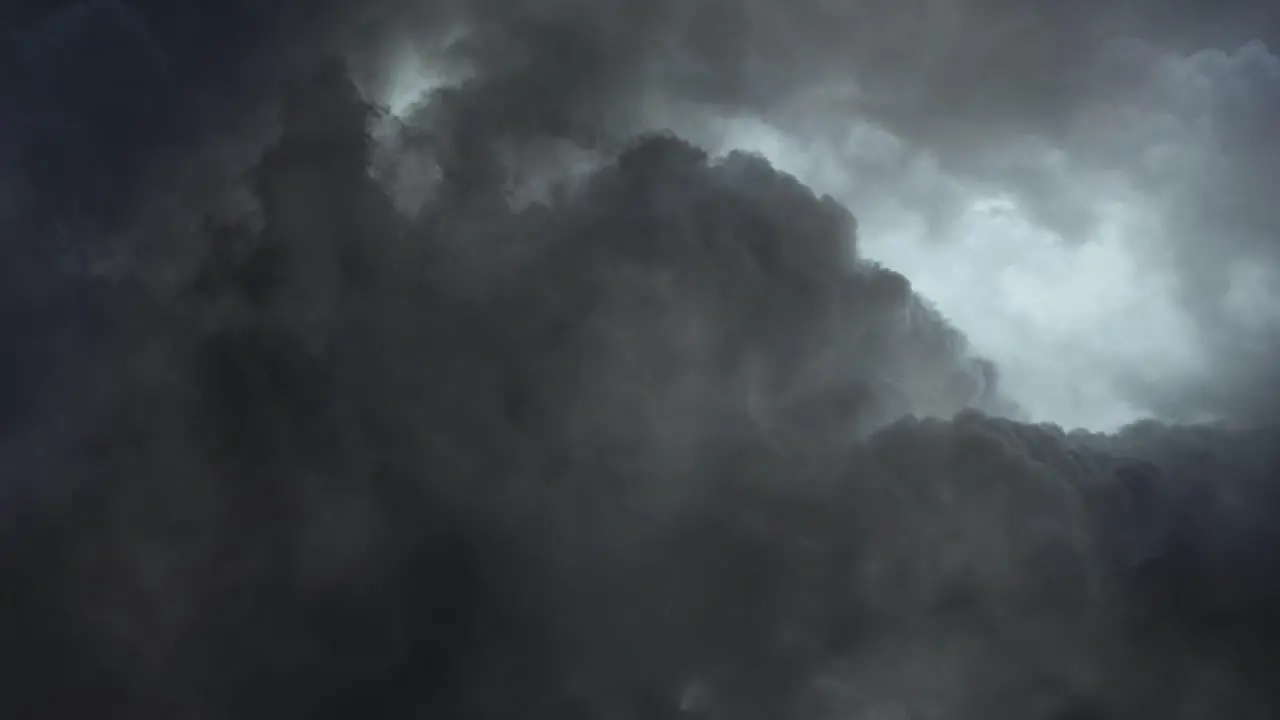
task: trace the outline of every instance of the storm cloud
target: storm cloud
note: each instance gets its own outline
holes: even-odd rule
[[[0,704],[17,717],[223,718],[268,717],[1146,718],[1271,717],[1277,712],[1277,476],[1264,297],[1243,295],[1248,311],[1218,310],[1234,261],[1274,269],[1265,138],[1274,56],[1245,32],[1269,27],[1254,11],[1155,22],[1154,10],[1008,3],[596,3],[386,3],[208,11],[238,44],[217,44],[166,8],[103,3],[18,25],[9,118],[64,117],[101,134],[60,135],[42,121],[13,122],[4,139],[11,187],[3,288],[6,406],[0,445]],[[1060,258],[1097,243],[1093,179],[1108,177],[1121,197],[1141,185],[1151,235],[1120,239],[1080,267],[1125,284],[1106,251],[1162,278],[1204,361],[1169,382],[1123,376],[1144,354],[1104,367],[1128,402],[1170,416],[1213,414],[1215,423],[1135,422],[1108,433],[1030,422],[1027,400],[945,306],[920,294],[877,236],[902,211],[930,230],[922,242],[961,269],[997,260],[960,241],[991,229],[972,213],[1034,225]],[[102,89],[110,72],[140,91],[134,104],[50,91],[57,76]],[[137,65],[95,69],[83,58],[107,41],[139,51]],[[750,133],[769,147],[733,150]],[[422,77],[403,88],[406,57]]]

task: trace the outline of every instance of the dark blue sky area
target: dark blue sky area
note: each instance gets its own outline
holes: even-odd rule
[[[244,66],[263,39],[261,18],[253,17],[246,2],[126,3],[106,0],[89,3],[14,2],[0,10],[0,137],[0,166],[8,174],[6,211],[0,221],[0,436],[16,428],[47,384],[58,357],[76,350],[92,323],[92,290],[60,270],[73,243],[90,241],[88,233],[66,227],[111,223],[155,148],[179,143],[211,117],[209,111],[236,91]]]

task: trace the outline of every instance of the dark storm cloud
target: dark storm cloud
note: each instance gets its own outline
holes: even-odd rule
[[[391,6],[282,15],[248,56],[246,104],[218,134],[162,149],[124,209],[97,224],[98,266],[58,271],[95,311],[94,329],[0,448],[4,520],[0,550],[0,700],[13,717],[243,718],[248,717],[795,717],[917,715],[951,718],[1265,717],[1274,711],[1275,571],[1276,452],[1265,432],[1143,424],[1106,437],[988,417],[1017,415],[998,387],[998,373],[897,274],[861,259],[851,213],[751,155],[716,158],[669,134],[628,137],[626,117],[654,88],[763,107],[794,78],[839,76],[842,58],[885,69],[910,32],[885,5],[852,13],[823,6],[493,3],[421,7],[415,19]],[[474,74],[411,117],[400,139],[420,145],[441,173],[416,217],[399,212],[370,172],[372,112],[328,50],[377,59],[380,31],[445,19],[470,27],[468,43],[453,48]],[[506,200],[519,159],[552,139],[590,145],[604,159],[586,176],[519,208]],[[982,66],[971,45],[941,53],[955,79]],[[752,86],[749,58],[786,72],[776,85]],[[152,35],[167,53],[182,35],[153,20]],[[976,4],[953,21],[973,24],[1004,9]],[[1028,11],[1018,28],[1075,27]],[[1021,122],[1000,89],[987,106]],[[59,185],[32,181],[34,190],[56,199]],[[260,124],[257,100],[280,116]]]
[[[461,52],[475,65],[517,64],[518,74],[493,87],[491,103],[471,102],[487,130],[495,123],[534,123],[546,131],[587,134],[634,107],[620,102],[655,95],[756,111],[809,132],[836,132],[850,120],[871,120],[940,161],[942,168],[978,185],[1017,196],[1037,220],[1072,242],[1082,241],[1096,222],[1096,201],[1070,184],[1080,172],[1120,170],[1132,183],[1160,197],[1175,192],[1171,239],[1192,302],[1216,302],[1224,293],[1203,275],[1225,273],[1225,263],[1263,253],[1274,262],[1276,223],[1268,198],[1274,195],[1270,134],[1274,132],[1280,14],[1262,4],[1128,3],[894,2],[856,4],[739,2],[653,3],[585,3],[569,1],[554,3],[493,2],[462,6],[449,21],[484,28]],[[1194,144],[1206,154],[1178,167],[1152,167],[1164,144]],[[1054,152],[1066,152],[1067,170],[1050,159]],[[428,27],[439,26],[439,12],[427,14]]]

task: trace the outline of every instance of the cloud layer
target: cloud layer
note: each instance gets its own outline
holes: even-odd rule
[[[189,86],[152,110],[107,105],[134,120],[86,143],[135,137],[137,153],[93,156],[98,173],[80,173],[58,144],[30,144],[44,126],[23,126],[4,141],[30,161],[61,158],[64,170],[43,175],[19,164],[8,175],[25,196],[4,217],[21,238],[66,237],[58,247],[34,239],[6,248],[3,333],[19,347],[4,380],[16,397],[0,438],[0,658],[3,706],[15,717],[634,717],[1239,718],[1273,716],[1276,650],[1276,455],[1265,393],[1237,391],[1268,372],[1239,349],[1271,332],[1247,313],[1214,317],[1213,273],[1242,257],[1270,269],[1267,204],[1241,193],[1216,217],[1208,179],[1246,183],[1265,148],[1244,149],[1247,112],[1170,116],[1169,137],[1211,137],[1168,157],[1153,132],[1108,150],[1131,106],[1146,120],[1186,94],[1160,90],[1167,75],[1268,79],[1274,58],[1260,45],[1177,56],[1103,41],[1141,19],[993,2],[900,5],[564,3],[494,2],[236,11],[244,48],[225,76],[187,74],[201,44],[156,8],[95,7],[149,37]],[[812,183],[889,217],[896,202],[918,216],[959,269],[983,256],[962,244],[1006,223],[1034,223],[1051,249],[1114,285],[1132,280],[1106,252],[1142,264],[1155,252],[1126,237],[1085,250],[1059,240],[1097,231],[1096,196],[1071,194],[1080,177],[1109,177],[1123,193],[1144,163],[1184,222],[1161,227],[1170,302],[1191,319],[1206,389],[1131,381],[1132,402],[1188,403],[1228,421],[1189,427],[1146,421],[1107,435],[1029,423],[999,370],[901,274],[869,260],[869,233],[845,206],[749,153],[720,154],[725,117],[751,117],[785,137],[829,142],[841,114],[861,118],[864,141]],[[390,119],[364,97],[397,92],[390,71],[409,52],[434,57],[446,85]],[[1093,328],[1099,311],[1039,305],[1047,324]],[[1134,69],[1118,99],[1103,94],[1115,56]],[[1205,84],[1199,106],[1217,108],[1234,96]],[[1223,229],[1216,252],[1196,254],[1205,227]],[[1201,158],[1231,127],[1241,145]],[[1009,161],[1013,147],[1039,158],[1029,169]],[[1181,40],[1176,22],[1151,43]],[[1227,359],[1244,371],[1222,381]]]

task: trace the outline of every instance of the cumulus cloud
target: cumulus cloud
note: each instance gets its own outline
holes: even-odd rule
[[[1267,358],[1274,343],[1276,301],[1266,289],[1276,224],[1263,198],[1268,197],[1274,86],[1275,15],[1262,6],[1181,6],[1023,3],[863,3],[846,9],[817,3],[789,7],[707,2],[692,5],[627,7],[637,31],[618,41],[609,32],[613,9],[587,12],[569,2],[522,11],[499,3],[482,12],[507,12],[507,24],[556,21],[589,67],[619,66],[608,78],[609,103],[594,97],[599,87],[585,72],[546,65],[535,73],[577,73],[560,87],[589,100],[565,104],[563,113],[579,113],[571,134],[584,143],[600,123],[629,124],[638,129],[671,128],[709,148],[749,147],[853,208],[863,223],[869,254],[913,276],[946,274],[947,246],[977,244],[1000,261],[981,263],[976,281],[953,279],[924,288],[949,315],[1006,368],[1032,418],[1109,429],[1147,415],[1185,421],[1242,414],[1269,382]],[[1045,288],[1044,267],[1068,263],[1092,274],[1097,258],[1115,258],[1099,273],[1117,276],[1096,288],[1069,288],[1072,306],[1095,305],[1095,319],[1131,342],[1037,326],[1020,292],[1005,288],[1007,276]],[[994,202],[1007,205],[1011,222],[973,223]],[[999,313],[980,307],[985,288],[1000,288]],[[454,13],[448,26],[453,34],[468,21]],[[439,53],[425,64],[440,68]]]
[[[1274,479],[1280,466],[1264,405],[1194,401],[1231,422],[1177,426],[1151,420],[1105,434],[1024,421],[1061,401],[1036,384],[1104,370],[1091,411],[1145,360],[1215,382],[1232,345],[1266,323],[1214,326],[1194,309],[1215,301],[1189,282],[1218,261],[1268,249],[1241,219],[1218,254],[1192,257],[1198,179],[1153,170],[1170,208],[1189,214],[1134,241],[1125,231],[1155,223],[1152,208],[1101,204],[1079,178],[1106,178],[1119,193],[1132,191],[1140,161],[1104,149],[1098,127],[1124,127],[1088,57],[1131,18],[997,2],[899,5],[564,3],[481,2],[237,10],[255,28],[234,71],[190,82],[210,113],[131,109],[133,138],[155,122],[168,140],[95,159],[115,184],[15,170],[29,199],[4,220],[31,238],[59,225],[77,191],[103,200],[77,215],[70,246],[15,244],[7,274],[35,280],[3,294],[7,337],[59,323],[65,332],[20,354],[25,404],[7,414],[0,445],[0,668],[0,702],[16,717],[227,717],[924,717],[953,718],[1268,717],[1276,711]],[[895,258],[874,236],[911,223],[926,230],[900,261],[927,247],[980,285],[995,253],[1027,253],[985,300],[970,291],[945,315],[916,288],[957,289],[919,265],[919,282],[873,260]],[[199,44],[159,8],[139,6],[159,49],[181,71]],[[410,92],[390,72],[407,58],[433,57],[438,75],[421,101],[372,106]],[[1197,73],[1267,67],[1269,53],[1255,44],[1238,53],[1191,56]],[[962,329],[999,351],[1028,336],[1038,344],[1006,373]],[[1121,51],[1152,90],[1172,55]],[[1158,375],[1127,380],[1164,400],[1183,390]],[[1118,306],[1142,314],[1149,336],[1106,316]],[[1003,312],[1001,297],[1020,302],[1022,326],[983,319]],[[859,119],[843,145],[829,145],[840,113]],[[1173,116],[1170,133],[1218,132]],[[1165,264],[1149,263],[1159,231],[1169,238]],[[1206,139],[1179,162],[1203,169]],[[1238,219],[1270,210],[1242,195]],[[731,146],[757,143],[781,165]],[[1065,346],[1101,334],[1081,357]],[[1165,101],[1130,95],[1146,114]],[[1199,342],[1215,326],[1225,342]]]

